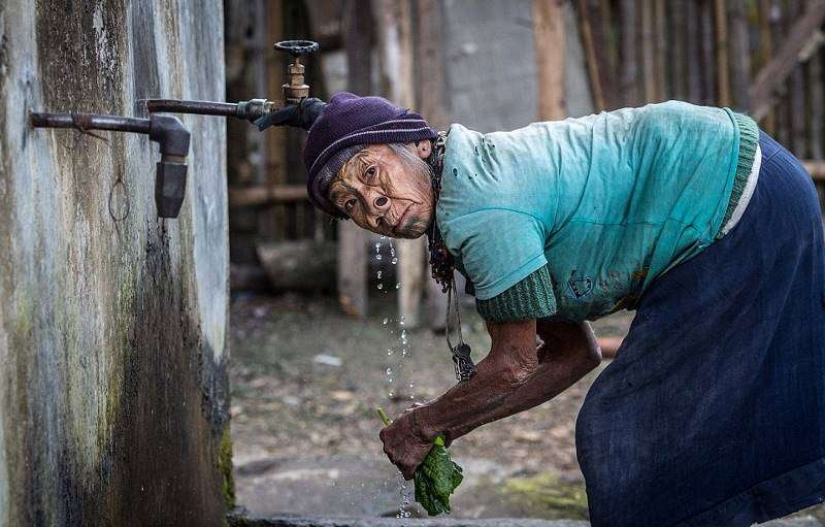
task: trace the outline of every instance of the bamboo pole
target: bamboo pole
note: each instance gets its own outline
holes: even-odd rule
[[[564,66],[565,44],[564,21],[562,9],[562,4],[560,0],[533,0],[532,7],[534,44],[538,75],[539,96],[538,107],[538,117],[542,120],[558,120],[566,117],[566,109],[564,87]]]
[[[715,0],[715,16],[717,67],[718,93],[719,106],[730,106],[731,102],[730,91],[729,60],[727,16],[725,6],[725,0]]]

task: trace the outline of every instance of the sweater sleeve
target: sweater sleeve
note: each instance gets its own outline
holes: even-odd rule
[[[552,287],[552,281],[546,264],[503,292],[487,300],[476,300],[478,313],[487,321],[499,323],[530,319],[548,318],[556,314],[557,308],[555,296]]]

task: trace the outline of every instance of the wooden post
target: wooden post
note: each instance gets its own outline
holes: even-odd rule
[[[418,0],[414,2],[416,26],[415,32],[416,50],[416,65],[415,63],[418,108],[430,125],[437,130],[446,130],[450,123],[447,99],[442,23],[444,19],[439,15],[442,4],[439,0]],[[431,270],[427,263],[423,280],[425,284],[427,323],[431,330],[440,330],[444,328],[447,304],[445,295],[438,284],[431,277]]]
[[[353,316],[360,317],[366,316],[368,311],[368,233],[350,221],[340,221],[338,225],[338,249],[337,286],[340,305],[345,312]],[[343,37],[347,60],[347,87],[351,92],[361,95],[368,95],[370,91],[372,44],[372,22],[370,18],[370,0],[346,0],[344,4]]]
[[[378,36],[382,92],[397,105],[415,108],[415,84],[413,78],[413,58],[412,9],[409,0],[394,1],[388,0],[374,0],[373,4]],[[399,260],[397,273],[400,285],[398,300],[399,314],[405,321],[407,328],[419,326],[419,309],[423,292],[425,264],[426,241],[423,237],[415,240],[397,240],[396,245]]]
[[[539,99],[538,104],[538,119],[543,120],[557,120],[564,119],[566,115],[566,108],[564,88],[564,62],[565,47],[564,20],[561,0],[533,0],[532,6],[534,47],[538,72]]]
[[[594,35],[592,19],[588,3],[588,0],[579,0],[578,4],[582,39],[585,51],[589,77],[596,111],[605,110],[607,105],[602,88],[603,84],[602,79],[606,72],[607,66],[604,56],[605,51],[602,35]],[[598,45],[596,43],[597,39],[600,41]],[[601,60],[598,58],[601,54]]]
[[[644,90],[644,96],[645,102],[651,102],[655,100],[656,96],[655,71],[654,46],[653,29],[653,0],[642,0],[641,7],[641,19],[642,33],[641,37],[642,59],[642,74]]]
[[[787,32],[787,37],[772,60],[761,69],[750,89],[750,95],[752,102],[752,113],[758,119],[764,116],[770,108],[775,91],[787,78],[798,63],[797,58],[799,54],[809,43],[812,38],[816,38],[816,33],[825,21],[825,1],[820,1],[812,4]]]
[[[701,2],[699,6],[700,14],[700,34],[702,83],[701,92],[701,103],[707,105],[712,105],[716,104],[716,83],[714,53],[714,33],[713,6],[708,2]]]
[[[730,93],[728,34],[727,14],[726,11],[725,0],[715,0],[716,47],[717,63],[718,95],[718,104],[721,106],[730,106],[731,102]]]
[[[801,64],[797,63],[790,74],[789,91],[790,117],[791,138],[790,147],[791,151],[799,158],[803,158],[808,157],[806,127],[807,115],[805,109],[805,101],[804,72]],[[791,19],[796,19],[802,15],[803,7],[800,0],[791,0],[789,3],[789,12]]]
[[[654,8],[655,62],[655,79],[656,93],[655,100],[660,101],[667,99],[666,88],[666,72],[667,68],[666,45],[666,9],[665,0],[655,0]]]
[[[735,98],[734,103],[737,110],[746,111],[750,109],[750,102],[748,94],[748,89],[750,85],[750,50],[748,44],[748,27],[745,10],[745,0],[729,0],[729,6],[731,37],[730,53],[733,58],[732,63],[733,72],[731,86]]]
[[[810,99],[810,149],[811,157],[816,160],[823,160],[823,121],[825,118],[825,94],[823,89],[822,64],[823,61],[821,53],[817,53],[812,56],[808,68],[809,85],[811,90]]]
[[[668,20],[669,32],[669,68],[670,92],[669,96],[679,100],[686,100],[687,96],[685,79],[686,75],[685,54],[685,30],[683,21],[685,10],[685,0],[671,0],[669,3],[669,9],[670,15]]]
[[[619,89],[624,95],[624,105],[633,106],[639,104],[638,77],[637,28],[638,24],[636,10],[636,0],[621,0],[620,4],[621,14],[620,32],[621,44],[621,51]]]
[[[760,25],[759,32],[759,58],[758,65],[761,70],[772,58],[771,17],[771,0],[759,0]],[[770,110],[765,116],[762,123],[763,128],[771,135],[775,135],[775,116],[773,110]]]
[[[701,96],[701,80],[699,30],[698,8],[696,0],[687,0],[686,4],[685,17],[684,23],[685,27],[685,41],[684,46],[685,54],[687,85],[687,100],[692,103],[698,103]]]

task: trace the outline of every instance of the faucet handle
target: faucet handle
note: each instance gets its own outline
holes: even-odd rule
[[[288,40],[277,42],[274,46],[275,49],[289,54],[297,58],[301,55],[318,51],[319,47],[319,43],[309,40]]]
[[[304,83],[304,74],[305,68],[300,62],[301,55],[317,51],[320,48],[317,42],[306,40],[290,40],[278,42],[274,45],[274,49],[288,53],[294,57],[294,61],[288,67],[288,72],[289,82],[282,86],[283,94],[285,99],[288,103],[297,104],[303,99],[307,98],[309,94],[309,86]]]

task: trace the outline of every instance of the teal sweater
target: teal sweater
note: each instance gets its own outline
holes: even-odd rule
[[[571,320],[594,319],[621,308],[631,308],[654,279],[676,265],[694,256],[712,244],[735,207],[750,172],[758,140],[758,128],[750,118],[726,109],[703,107],[673,101],[555,122],[537,123],[519,130],[482,135],[455,124],[449,131],[436,219],[448,249],[455,257],[459,268],[474,286],[479,311],[487,320],[500,321],[557,316]]]

